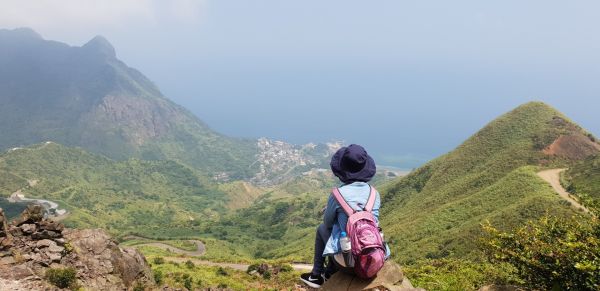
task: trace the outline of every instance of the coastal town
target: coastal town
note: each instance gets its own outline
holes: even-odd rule
[[[250,180],[257,185],[264,185],[275,184],[286,179],[294,174],[315,168],[322,168],[326,166],[328,157],[341,147],[342,142],[331,142],[323,144],[308,143],[300,146],[276,140],[270,140],[266,138],[260,138],[258,141],[258,147],[260,151],[256,157],[256,162],[250,167],[258,165],[259,169],[258,173]]]

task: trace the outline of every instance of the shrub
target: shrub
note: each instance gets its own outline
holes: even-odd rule
[[[507,262],[513,265],[521,276],[531,287],[548,290],[598,290],[600,286],[600,224],[597,219],[586,221],[573,218],[566,218],[552,217],[547,215],[536,221],[530,221],[525,225],[509,233],[502,233],[489,224],[483,225],[488,237],[484,241],[488,258],[493,262]]]
[[[165,262],[165,261],[163,257],[156,257],[153,259],[153,263],[158,265],[166,263]]]
[[[421,260],[411,265],[407,265],[402,268],[408,278],[409,277],[413,285],[430,290],[479,290],[482,286],[489,285],[519,285],[522,283],[515,273],[516,270],[508,263],[493,264],[488,262],[474,261],[465,259],[451,258],[443,258],[441,259],[427,259]]]
[[[196,266],[195,265],[191,260],[187,260],[185,263],[185,265],[188,269],[192,269]]]
[[[267,270],[262,274],[262,275],[264,279],[268,279],[267,280],[271,278],[272,274],[271,271]]]
[[[255,264],[257,263],[253,264],[252,264],[248,266],[246,273],[248,273],[248,274],[254,271],[258,271],[259,267],[259,264]]]
[[[188,277],[184,278],[184,287],[189,290],[192,290],[193,288],[193,283],[191,277]]]
[[[143,284],[138,282],[135,286],[134,285],[133,291],[145,291],[146,289],[146,288]]]
[[[229,275],[227,271],[224,268],[220,267],[219,267],[216,272],[217,275],[222,276],[227,276]]]
[[[279,266],[281,272],[289,272],[293,271],[293,267],[289,264],[283,264]]]
[[[69,267],[67,268],[51,268],[46,271],[45,275],[48,281],[54,285],[60,288],[67,288],[74,287],[76,280],[76,269]]]
[[[164,275],[160,270],[155,270],[153,276],[154,274],[154,279],[156,283],[157,284],[159,285],[163,283]]]

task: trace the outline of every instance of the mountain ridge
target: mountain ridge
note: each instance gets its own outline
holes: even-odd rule
[[[263,164],[260,158],[266,151],[260,147],[261,140],[229,137],[214,131],[209,126],[188,110],[166,98],[155,84],[138,71],[117,58],[114,47],[103,36],[97,36],[82,46],[71,46],[60,42],[46,40],[30,28],[12,30],[0,29],[0,133],[0,149],[25,146],[50,140],[68,146],[81,147],[91,152],[101,154],[113,159],[121,160],[133,157],[148,160],[175,160],[206,173],[225,180],[237,179],[252,180],[265,184],[273,183],[272,178],[295,171],[297,164]],[[331,153],[328,149],[317,147],[317,151],[301,151],[302,159],[311,162],[303,168],[320,167]],[[291,147],[301,147],[285,143]]]
[[[588,136],[588,132],[581,128],[555,109],[541,102],[531,102],[520,106],[492,121],[452,151],[433,160],[404,177],[388,184],[380,190],[383,194],[382,223],[388,237],[394,242],[393,251],[397,259],[403,262],[412,262],[419,259],[453,256],[464,257],[473,256],[480,230],[480,223],[489,220],[505,228],[513,227],[529,219],[537,218],[548,211],[557,215],[571,215],[575,214],[558,196],[551,187],[537,176],[537,170],[546,167],[561,167],[577,163],[576,159],[544,153],[544,149],[563,136]],[[582,143],[595,142],[590,134],[587,140],[577,140]]]

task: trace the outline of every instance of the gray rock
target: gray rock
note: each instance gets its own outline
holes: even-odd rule
[[[65,249],[64,247],[60,246],[52,246],[48,247],[48,252],[53,253],[62,253]]]
[[[362,279],[346,273],[338,272],[331,277],[322,287],[323,290],[336,291],[359,290],[379,290],[402,291],[416,291],[424,289],[414,288],[410,282],[403,282],[406,281],[399,265],[391,261],[387,261],[384,266],[379,272],[375,278],[369,279]]]
[[[55,246],[53,247],[57,246],[56,242],[53,241],[48,239],[43,239],[38,241],[37,240],[36,246],[37,248],[41,248]]]
[[[105,289],[115,288],[115,286],[123,286],[129,288],[139,282],[147,286],[154,286],[154,281],[153,276],[149,266],[141,253],[134,249],[125,249],[118,247],[117,243],[111,239],[109,235],[102,230],[69,230],[63,232],[68,243],[73,247],[73,251],[77,256],[78,261],[76,263],[80,278],[91,289]]]
[[[92,290],[130,290],[139,283],[151,289],[155,287],[155,283],[151,270],[144,257],[134,249],[123,249],[105,232],[101,230],[80,230],[64,229],[62,224],[40,218],[39,207],[28,207],[17,222],[7,225],[0,209],[0,236],[0,260],[0,278],[9,279],[29,277],[34,278],[39,284],[27,290],[55,290],[48,289],[43,280],[46,270],[52,266],[72,267],[76,269],[78,284]],[[65,252],[67,243],[73,248]]]
[[[24,224],[19,227],[21,230],[23,234],[31,234],[35,232],[37,228],[35,224]]]
[[[49,256],[50,261],[55,262],[60,262],[62,258],[62,255],[58,253],[50,253]]]
[[[39,223],[41,229],[43,230],[47,230],[57,232],[62,232],[64,229],[64,227],[61,223],[53,221],[48,220],[44,220]]]
[[[49,239],[60,238],[61,236],[61,234],[57,232],[53,231],[43,230],[44,231],[33,233],[31,236],[32,239],[38,240],[45,239]]]
[[[8,257],[4,257],[0,259],[0,265],[10,265],[15,263],[14,257],[10,256],[6,256]]]
[[[20,217],[13,222],[14,225],[19,226],[26,223],[34,223],[39,222],[44,218],[44,214],[45,210],[44,210],[43,206],[42,206],[38,204],[31,204],[27,206],[27,207],[20,216]]]

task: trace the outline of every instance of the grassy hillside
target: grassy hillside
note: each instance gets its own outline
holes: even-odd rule
[[[336,181],[331,175],[323,173],[316,173],[312,175],[301,176],[270,189],[247,208],[241,209],[222,219],[218,224],[214,224],[203,230],[204,233],[217,239],[227,241],[251,254],[255,258],[287,258],[294,261],[310,261],[312,257],[312,244],[315,227],[323,220],[320,211],[326,204],[330,188],[336,185]]]
[[[201,224],[216,220],[225,212],[228,196],[209,183],[208,179],[187,167],[172,161],[144,161],[133,159],[119,162],[75,148],[69,148],[53,143],[46,143],[30,147],[6,152],[0,155],[0,194],[6,197],[20,188],[27,197],[45,198],[57,202],[72,212],[65,222],[69,225],[77,227],[102,227],[114,233],[132,232],[155,237],[163,237],[187,235],[198,230]]]
[[[412,262],[421,258],[464,257],[476,256],[474,252],[480,232],[480,224],[487,220],[502,228],[512,227],[548,212],[558,215],[573,215],[572,211],[536,173],[540,167],[560,167],[574,163],[571,152],[579,147],[575,146],[564,152],[551,152],[547,149],[561,137],[586,137],[577,140],[587,146],[594,141],[586,132],[554,109],[540,102],[533,102],[521,106],[491,122],[453,151],[430,162],[407,176],[389,184],[381,191],[383,195],[382,224],[391,243],[394,258],[402,262]]]
[[[585,160],[572,166],[568,171],[566,171],[563,177],[563,184],[565,184],[565,188],[571,193],[576,195],[587,207],[600,214],[600,156],[592,156]]]

